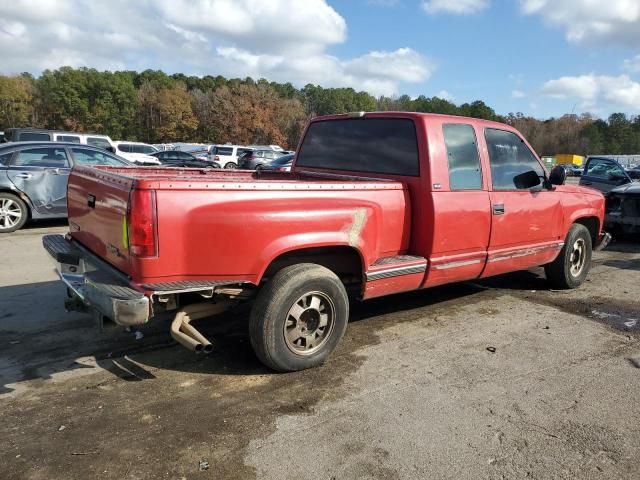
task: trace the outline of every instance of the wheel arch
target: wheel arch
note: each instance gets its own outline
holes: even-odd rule
[[[600,221],[598,217],[594,216],[586,216],[575,219],[573,223],[582,225],[586,227],[590,234],[592,242],[592,245],[596,245],[598,238],[600,230]]]
[[[297,248],[285,251],[280,253],[271,260],[260,276],[260,281],[265,280],[271,277],[280,270],[288,266],[300,263],[312,263],[324,266],[334,273],[347,285],[357,286],[362,289],[364,270],[364,262],[360,251],[356,248],[346,245],[333,245],[331,246],[316,246]]]

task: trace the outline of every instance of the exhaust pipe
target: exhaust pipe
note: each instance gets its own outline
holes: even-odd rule
[[[171,325],[170,334],[179,343],[185,347],[197,353],[201,352],[210,353],[213,349],[212,343],[208,340],[195,328],[189,323],[192,321],[221,313],[229,307],[228,303],[224,302],[220,303],[204,303],[189,305],[180,310],[176,315]]]

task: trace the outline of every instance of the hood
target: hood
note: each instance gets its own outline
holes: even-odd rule
[[[612,189],[609,193],[622,194],[627,194],[640,195],[640,181],[635,181]]]
[[[570,193],[585,194],[593,196],[602,197],[603,193],[600,191],[593,188],[582,186],[570,184],[565,184],[563,185],[556,186],[557,191],[562,192]]]

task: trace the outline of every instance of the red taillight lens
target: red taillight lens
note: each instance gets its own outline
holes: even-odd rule
[[[215,161],[219,161],[220,159],[221,158],[217,155],[215,155],[214,158]]]
[[[130,254],[139,257],[151,257],[157,255],[156,231],[156,217],[155,192],[151,190],[140,190],[134,189],[131,194],[129,212],[129,223],[128,227],[129,247]]]

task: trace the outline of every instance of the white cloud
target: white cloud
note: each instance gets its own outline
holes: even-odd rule
[[[633,72],[640,72],[640,54],[634,57],[629,59],[625,59],[623,63],[623,68],[628,71]]]
[[[520,90],[513,90],[511,94],[512,98],[517,99],[523,98],[527,95],[522,91]]]
[[[436,97],[449,101],[453,101],[455,98],[451,93],[446,90],[440,90],[436,95]]]
[[[422,7],[424,11],[431,15],[442,13],[461,15],[465,15],[472,14],[485,9],[489,7],[490,0],[422,0]]]
[[[566,99],[571,98],[581,100],[583,107],[594,107],[603,103],[612,106],[636,110],[640,109],[640,83],[633,81],[628,75],[610,76],[589,74],[580,76],[568,76],[546,82],[542,89],[543,94],[560,99]]]
[[[254,76],[279,81],[290,81],[298,85],[316,83],[325,86],[350,86],[377,94],[397,94],[402,83],[419,83],[428,79],[435,67],[425,56],[409,48],[402,48],[392,51],[371,51],[355,58],[340,59],[326,53],[329,47],[347,41],[347,21],[324,0],[149,0],[97,2],[88,0],[14,0],[0,3],[0,45],[12,47],[4,48],[0,69],[3,73],[34,72],[66,65],[75,67],[86,66],[102,69],[163,69],[170,73],[178,71],[189,74],[220,74],[232,77]]]
[[[574,43],[594,44],[609,43],[623,44],[637,47],[640,42],[640,1],[634,0],[520,0],[522,12],[529,15],[534,14],[541,15],[547,23],[565,29],[567,39]]]

